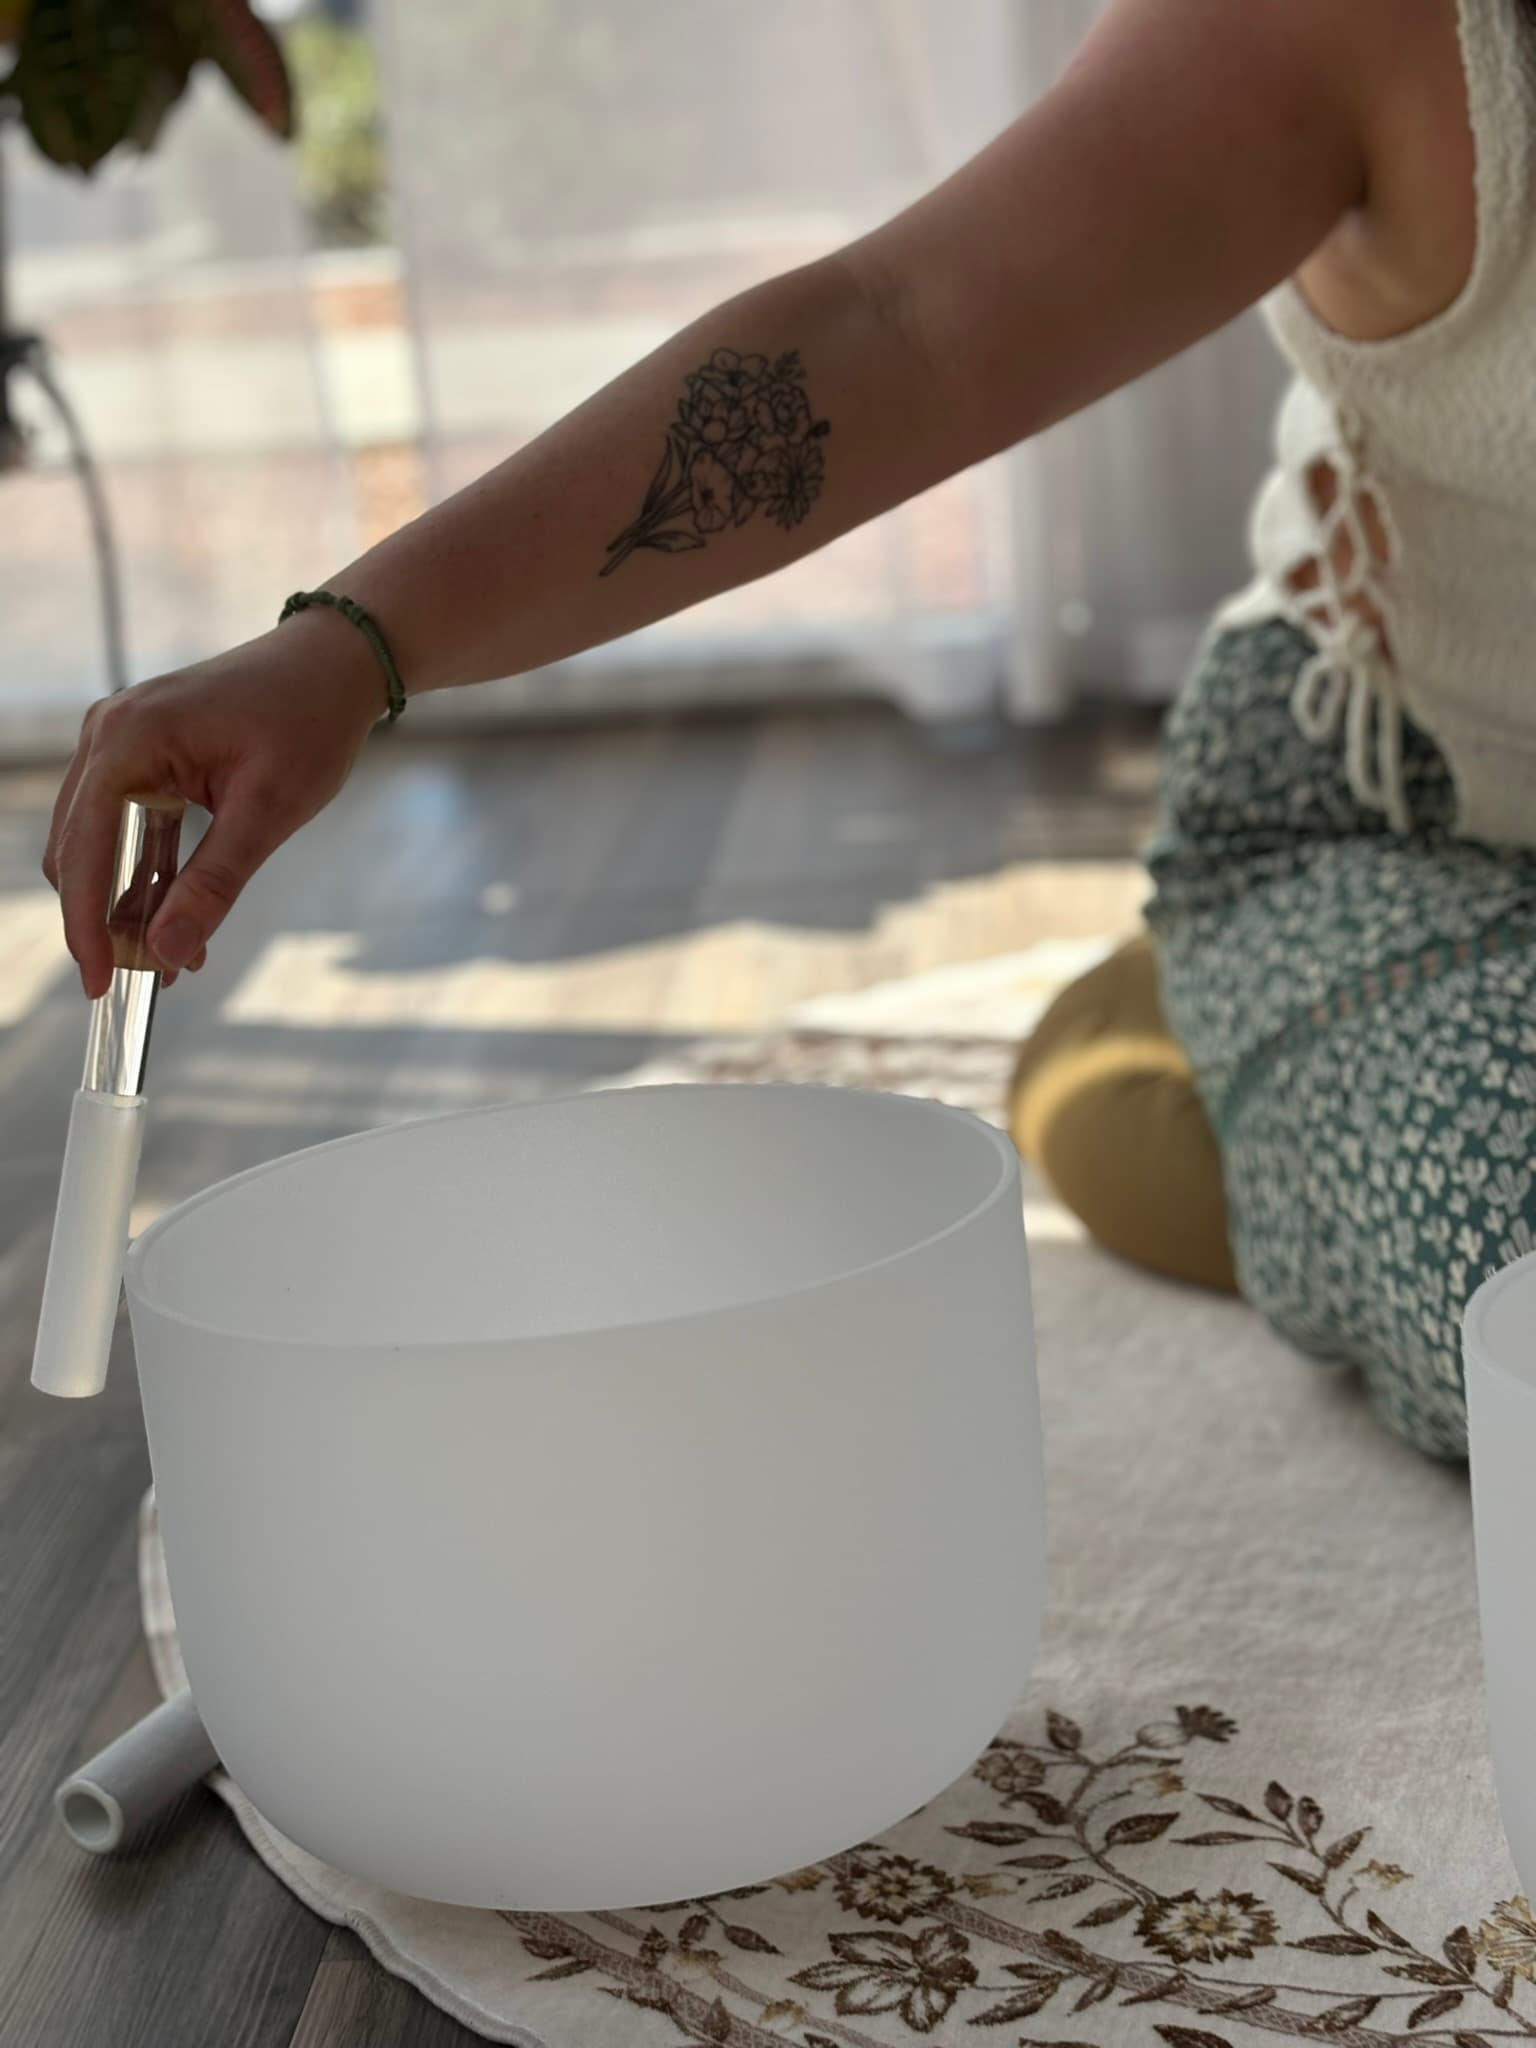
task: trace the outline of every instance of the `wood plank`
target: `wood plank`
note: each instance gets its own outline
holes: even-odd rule
[[[406,1983],[385,1973],[368,1955],[360,1940],[348,1930],[334,1930],[315,1977],[291,2048],[405,2048],[473,2048],[482,2038],[436,2007]]]
[[[0,1951],[0,2038],[11,2048],[278,2048],[292,2040],[330,1929],[296,1900],[252,1853],[227,1812],[211,1793],[190,1793],[130,1850],[111,1857],[86,1856],[55,1829],[45,1835],[15,1891],[29,1938],[19,1963],[12,1956],[15,1922],[8,1922]]]
[[[138,1633],[134,1516],[148,1475],[142,1445],[129,1434],[104,1429],[78,1444],[62,1429],[35,1432],[17,1464],[7,1471],[0,1511],[0,1555],[7,1560],[4,1592],[6,1655],[0,1662],[0,1889],[53,1826],[49,1801],[54,1787],[81,1756],[80,1738],[116,1682]]]

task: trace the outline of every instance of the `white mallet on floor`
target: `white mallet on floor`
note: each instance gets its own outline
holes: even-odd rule
[[[180,1795],[219,1768],[219,1761],[188,1691],[182,1690],[143,1718],[57,1787],[54,1807],[67,1834],[82,1848],[95,1854],[108,1854],[163,1811]]]

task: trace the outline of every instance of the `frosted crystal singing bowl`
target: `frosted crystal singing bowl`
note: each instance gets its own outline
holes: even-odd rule
[[[220,1757],[260,1812],[313,1855],[399,1891],[474,1906],[577,1911],[694,1896],[765,1878],[837,1852],[896,1822],[965,1770],[997,1730],[1030,1674],[1045,1592],[1040,1440],[1017,1161],[1005,1139],[968,1115],[891,1096],[796,1087],[637,1089],[431,1118],[304,1151],[217,1186],[159,1219],[130,1253],[127,1286],[173,1599],[192,1691]]]
[[[1496,1274],[1471,1298],[1464,1324],[1464,1355],[1473,1507],[1488,1723],[1500,1806],[1513,1859],[1527,1894],[1536,1898],[1536,1761],[1530,1736],[1536,1713],[1536,1622],[1531,1593],[1532,1563],[1536,1556],[1536,1257],[1533,1253]]]

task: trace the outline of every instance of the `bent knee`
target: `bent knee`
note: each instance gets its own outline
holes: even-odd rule
[[[1128,1260],[1193,1284],[1233,1293],[1237,1285],[1229,1239],[1220,1153],[1186,1058],[1175,1042],[1164,1035],[1121,1035],[1065,1050],[1030,1074],[1016,1091],[1013,1108],[1014,1142],[1034,1162],[1060,1199],[1104,1247]]]

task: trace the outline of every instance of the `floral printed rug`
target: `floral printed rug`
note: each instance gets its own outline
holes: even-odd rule
[[[1536,1923],[1508,1860],[1487,1763],[1466,1476],[1412,1454],[1371,1417],[1349,1375],[1296,1357],[1238,1305],[1178,1290],[1116,1265],[1067,1231],[1042,1230],[1031,1249],[1051,1490],[1052,1600],[1034,1682],[1016,1714],[971,1772],[920,1813],[827,1863],[720,1896],[591,1916],[508,1915],[423,1905],[342,1876],[274,1834],[227,1780],[214,1781],[259,1855],[318,1914],[354,1926],[383,1965],[488,2038],[535,2047],[899,2048],[918,2040],[986,2048],[1237,2048],[1266,2039],[1475,2048],[1536,2036]],[[935,1094],[998,1117],[1012,1054],[1005,1037],[923,1041],[793,1032],[714,1048],[632,1079],[828,1079]],[[163,1689],[183,1682],[151,1501],[146,1503],[141,1554],[146,1635]]]

